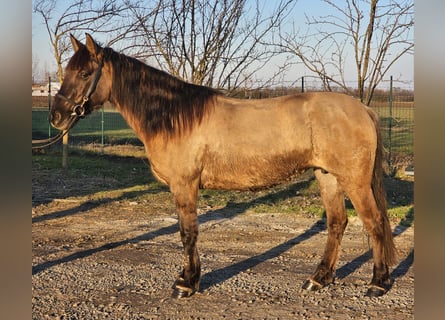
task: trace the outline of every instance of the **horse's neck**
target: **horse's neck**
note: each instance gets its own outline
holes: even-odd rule
[[[124,74],[131,75],[131,72],[124,72],[124,70],[116,69],[115,64],[118,62],[112,62],[111,65],[112,69],[111,73],[112,77],[111,82],[111,86],[110,101],[117,109],[121,114],[127,123],[135,132],[141,141],[145,142],[144,141],[145,138],[140,135],[144,132],[143,127],[143,117],[137,117],[134,111],[134,107],[132,105],[132,101],[135,99],[126,99],[125,97],[131,94],[124,94],[116,88],[121,88],[127,83],[131,83],[130,79],[122,76]],[[128,58],[118,53],[113,52],[112,60],[117,61],[122,61]],[[132,94],[142,94],[135,88],[127,87],[133,91]],[[135,62],[127,62],[128,65],[133,65]]]
[[[163,135],[168,138],[186,132],[190,132],[196,124],[200,123],[203,118],[211,109],[213,104],[209,101],[218,93],[212,89],[189,84],[163,72],[130,58],[124,56],[120,56],[115,59],[112,73],[111,102],[116,105],[125,119],[144,143],[154,136]]]
[[[143,123],[142,119],[138,119],[131,110],[128,105],[123,102],[113,99],[112,104],[116,106],[117,109],[127,123],[133,130],[141,141],[145,143],[146,138],[144,134],[145,131],[143,127]]]

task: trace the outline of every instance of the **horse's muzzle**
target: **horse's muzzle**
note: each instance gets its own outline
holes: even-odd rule
[[[58,128],[61,124],[63,122],[62,120],[62,116],[60,112],[56,111],[52,111],[51,113],[50,111],[50,122],[53,127]]]
[[[80,117],[81,116],[74,116],[72,115],[64,116],[58,111],[52,111],[50,114],[50,122],[52,126],[56,129],[61,130],[67,130],[71,129],[71,128]]]

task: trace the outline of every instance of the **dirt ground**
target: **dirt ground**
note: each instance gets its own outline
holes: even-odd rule
[[[51,186],[33,177],[32,238],[32,319],[414,319],[414,231],[412,226],[393,225],[399,261],[392,269],[393,284],[389,292],[381,298],[363,297],[372,275],[372,262],[368,241],[359,218],[350,218],[343,241],[335,283],[316,292],[308,292],[300,288],[302,283],[314,270],[321,258],[327,236],[324,221],[295,214],[275,212],[255,213],[242,206],[211,206],[201,203],[199,210],[200,233],[199,244],[202,267],[201,290],[189,299],[176,300],[170,297],[173,281],[182,268],[182,250],[175,213],[172,206],[162,206],[153,201],[155,195],[149,192],[137,198],[108,196],[98,200],[92,200],[87,197],[69,197],[61,188],[68,183],[55,176],[59,191],[46,198],[38,198],[37,193]],[[171,195],[162,188],[155,196],[171,202]],[[88,183],[86,176],[79,177],[73,186],[80,188]]]

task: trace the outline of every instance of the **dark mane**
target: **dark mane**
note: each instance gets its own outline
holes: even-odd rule
[[[112,90],[115,100],[119,101],[122,113],[127,115],[127,120],[132,122],[141,129],[152,134],[164,133],[170,136],[184,133],[191,130],[198,122],[198,125],[213,106],[210,100],[216,95],[220,94],[217,90],[185,82],[155,68],[149,66],[136,59],[118,53],[109,48],[104,48],[104,58],[113,65],[113,83]]]

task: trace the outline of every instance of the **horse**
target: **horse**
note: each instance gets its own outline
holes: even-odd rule
[[[169,186],[176,205],[180,235],[184,251],[183,269],[174,282],[172,296],[176,298],[190,297],[199,290],[201,267],[197,245],[198,236],[197,195],[200,188],[235,190],[248,190],[264,188],[282,183],[302,172],[312,168],[319,183],[320,193],[325,210],[328,235],[322,259],[312,274],[304,282],[301,288],[314,291],[333,283],[343,234],[348,222],[345,205],[345,194],[349,197],[372,241],[373,263],[373,276],[364,295],[373,297],[385,294],[391,287],[389,268],[396,261],[396,252],[386,206],[386,195],[383,184],[383,149],[378,117],[375,112],[352,97],[344,94],[328,92],[303,93],[265,99],[237,99],[226,96],[219,90],[186,82],[133,58],[101,46],[87,33],[85,45],[71,35],[74,52],[66,67],[64,80],[50,111],[51,125],[60,130],[68,130],[83,118],[108,101],[115,106],[143,143],[153,175],[161,182]]]

